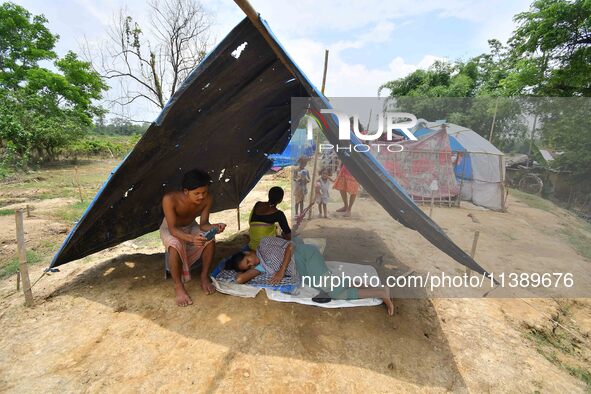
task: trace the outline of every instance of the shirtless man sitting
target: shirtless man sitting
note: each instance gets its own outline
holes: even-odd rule
[[[202,259],[201,288],[207,294],[212,294],[215,290],[209,278],[209,270],[214,256],[215,240],[208,241],[203,234],[215,226],[218,233],[224,232],[226,225],[222,223],[214,224],[209,224],[209,216],[213,201],[213,197],[207,193],[211,179],[207,173],[199,170],[192,170],[185,174],[182,181],[182,190],[166,193],[162,200],[162,205],[165,216],[160,228],[160,236],[164,245],[168,252],[168,267],[174,282],[177,306],[187,306],[193,304],[192,300],[186,291],[183,283],[191,279],[190,268],[200,257]],[[200,215],[199,225],[195,220]]]

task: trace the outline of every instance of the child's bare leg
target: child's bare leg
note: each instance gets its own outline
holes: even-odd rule
[[[349,217],[351,216],[351,210],[354,202],[356,198],[356,196],[355,194],[351,194],[349,198],[348,208],[346,211],[344,216]]]
[[[322,206],[324,213],[324,218],[327,218],[328,217],[327,212],[327,204],[323,203],[322,202]]]
[[[344,191],[340,191],[340,192],[344,205],[343,207],[336,210],[336,212],[345,212],[348,210],[347,197],[347,193]]]
[[[320,203],[318,203],[318,217],[320,218],[322,215],[322,204]]]

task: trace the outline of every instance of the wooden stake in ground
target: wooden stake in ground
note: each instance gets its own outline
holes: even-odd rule
[[[310,205],[314,204],[315,192],[315,185],[317,168],[318,152],[318,145],[319,141],[318,134],[316,132],[315,143],[314,162],[311,182],[310,193]],[[329,50],[325,49],[324,67],[322,85],[321,89],[321,93],[324,95],[326,80],[328,60]],[[310,209],[308,213],[308,219],[311,219],[313,209]]]
[[[470,256],[474,259],[476,251],[478,241],[479,237],[479,232],[477,229],[474,234],[474,235],[471,252],[470,251]],[[468,268],[466,268],[466,274],[469,276],[471,276],[471,272],[473,272]]]
[[[240,207],[238,204],[237,211],[237,215],[238,231],[242,230],[241,229],[240,216]]]
[[[19,269],[23,285],[23,290],[25,298],[25,302],[26,306],[31,307],[33,304],[33,297],[31,289],[29,276],[28,272],[26,252],[23,218],[23,209],[18,209],[15,214],[16,222],[17,243],[19,263]]]

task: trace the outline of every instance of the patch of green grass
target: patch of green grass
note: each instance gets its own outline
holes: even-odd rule
[[[532,328],[528,334],[531,339],[540,347],[550,347],[559,350],[563,353],[568,354],[572,354],[574,349],[568,338],[564,335],[549,332]],[[549,359],[549,361],[553,361],[553,359]],[[555,355],[552,357],[556,357]]]
[[[155,232],[148,233],[141,236],[135,239],[134,242],[137,245],[143,247],[154,247],[161,246],[162,242],[160,238],[159,231],[153,231]]]
[[[9,276],[14,274],[18,271],[19,265],[18,260],[11,260],[5,265],[1,267],[0,268],[0,279],[2,279]]]
[[[94,196],[111,171],[118,163],[118,159],[108,159],[106,160],[79,160],[76,165],[72,162],[61,162],[45,164],[38,169],[27,173],[18,173],[18,182],[7,183],[2,185],[3,191],[22,194],[31,199],[47,199],[68,197],[79,198],[79,184],[84,199],[89,200]]]
[[[15,256],[4,265],[0,269],[0,279],[1,279],[14,274],[18,271],[19,267],[19,263],[18,256]],[[29,265],[40,263],[42,260],[41,256],[36,252],[31,250],[26,252],[27,260]]]
[[[579,254],[587,259],[591,260],[591,237],[590,237],[584,233],[584,230],[572,227],[567,227],[559,232],[568,242]]]
[[[88,206],[91,200],[85,200],[84,202],[78,201],[65,208],[63,208],[56,212],[57,217],[61,219],[70,223],[73,223],[80,219],[82,215]]]
[[[531,207],[549,212],[551,212],[557,209],[557,206],[551,202],[539,196],[526,193],[516,189],[510,189],[510,197],[512,196],[518,200],[526,204]]]
[[[591,374],[588,370],[578,367],[565,366],[565,368],[569,373],[572,376],[581,380],[586,383],[588,391],[591,391]]]
[[[587,386],[587,392],[591,392],[591,373],[587,370],[583,368],[576,366],[572,366],[567,364],[560,359],[555,351],[549,350],[546,348],[549,346],[544,346],[539,343],[539,338],[535,340],[537,344],[536,348],[539,353],[551,363],[556,366],[568,372],[572,376],[584,382]]]
[[[13,209],[0,209],[0,216],[6,216],[13,215],[15,214],[15,210]]]
[[[45,258],[51,258],[55,252],[57,252],[62,243],[54,240],[43,240],[36,248],[36,250],[39,254]]]
[[[561,223],[563,228],[557,232],[575,249],[575,251],[588,260],[591,260],[591,223],[586,222],[578,218],[574,218],[576,219],[568,222]]]
[[[0,165],[0,179],[2,179],[10,175],[12,171],[12,170],[7,167]]]
[[[587,386],[587,391],[591,393],[591,372],[588,370],[579,366],[574,366],[567,362],[567,360],[580,358],[580,356],[576,339],[572,339],[566,332],[558,328],[551,331],[530,328],[525,336],[534,343],[538,352],[552,364],[566,371],[572,376],[584,382]],[[553,319],[559,321],[561,314],[566,316],[569,312],[570,307],[561,305],[557,314]]]

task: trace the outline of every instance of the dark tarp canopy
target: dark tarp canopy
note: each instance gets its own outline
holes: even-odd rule
[[[158,118],[149,128],[133,150],[111,174],[82,217],[70,233],[51,263],[53,268],[158,229],[163,217],[161,199],[164,193],[178,188],[183,173],[194,168],[208,169],[214,181],[209,190],[214,197],[213,212],[235,208],[273,164],[267,155],[282,152],[290,139],[291,97],[321,98],[311,101],[311,106],[331,108],[325,97],[312,85],[279,44],[264,21],[257,20],[256,26],[247,17],[221,42],[191,74],[167,104]],[[420,233],[434,245],[462,264],[479,273],[486,274],[485,270],[448,238],[441,228],[420,210],[398,184],[369,153],[347,154],[341,151],[339,155],[349,170],[370,195],[396,220]],[[328,127],[324,131],[331,144],[338,144],[338,125],[328,116]],[[350,143],[360,143],[353,134]]]

